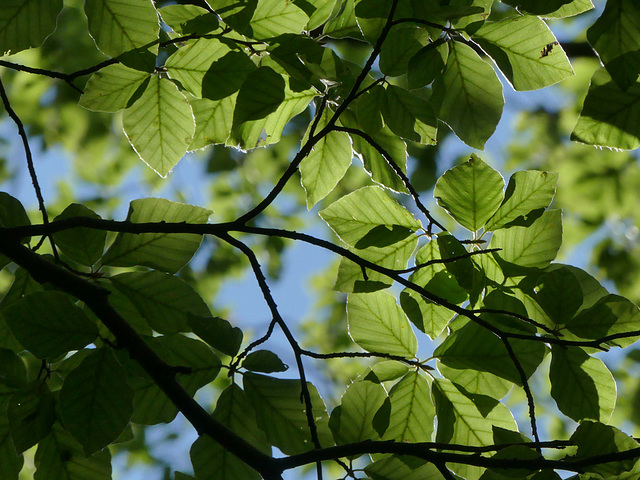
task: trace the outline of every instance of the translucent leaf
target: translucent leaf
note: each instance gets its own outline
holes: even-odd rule
[[[183,35],[192,34],[205,34],[216,30],[219,26],[219,22],[216,15],[201,7],[187,4],[188,5],[170,5],[163,7],[159,11],[163,21],[175,32]]]
[[[639,448],[639,443],[613,426],[603,424],[590,421],[583,421],[577,428],[570,438],[571,442],[577,445],[578,449],[574,458],[578,459],[590,458]],[[585,472],[592,472],[602,476],[604,478],[610,478],[623,473],[632,469],[637,461],[636,457],[621,461],[597,463],[585,468]]]
[[[587,37],[589,42],[597,52],[600,59],[604,64],[608,72],[619,87],[623,90],[627,89],[637,81],[640,73],[640,28],[640,8],[637,3],[632,0],[612,0],[607,2],[603,13],[587,31]]]
[[[305,28],[309,18],[304,11],[291,1],[284,2],[280,0],[259,0],[257,4],[249,24],[252,31],[251,37],[258,39],[266,39],[289,33],[301,33]]]
[[[361,39],[362,35],[357,22],[354,8],[355,0],[338,0],[335,5],[339,7],[335,15],[332,14],[329,21],[325,25],[323,31],[324,35],[333,38],[344,38],[348,37]]]
[[[216,101],[205,98],[201,99],[194,98],[190,100],[196,123],[196,127],[192,142],[189,146],[188,150],[195,150],[203,148],[211,144],[224,144],[228,138],[232,129],[233,115],[236,99],[236,94],[232,95]]]
[[[500,69],[517,91],[536,90],[559,82],[572,75],[573,70],[566,55],[548,26],[539,17],[526,15],[513,17],[496,22],[487,22],[474,34],[474,38],[495,61]]]
[[[400,26],[392,29],[387,36],[381,48],[379,63],[380,69],[385,75],[392,76],[397,76],[406,73],[409,60],[422,48],[429,43],[429,35],[424,29],[413,26]]]
[[[474,395],[482,395],[489,396],[498,400],[502,398],[509,392],[513,385],[512,383],[491,373],[468,369],[454,369],[440,362],[437,366],[438,370],[444,377],[463,388],[468,393]]]
[[[195,129],[195,121],[191,108],[186,99],[175,84],[168,80],[154,75],[150,78],[149,83],[140,98],[130,107],[124,111],[123,120],[124,131],[129,141],[140,158],[163,178],[168,174],[184,155],[192,140]]]
[[[240,51],[232,50],[216,60],[212,63],[202,78],[202,97],[214,100],[221,100],[238,92],[244,83],[248,76],[258,69],[248,55]],[[234,95],[234,106],[236,97]]]
[[[105,449],[92,455],[87,458],[80,445],[69,433],[59,425],[55,425],[50,435],[41,441],[36,452],[34,461],[36,469],[33,480],[49,480],[54,479],[77,480],[111,480],[111,456],[109,450]]]
[[[114,276],[110,279],[113,285],[134,304],[136,308],[154,330],[163,334],[168,334],[188,331],[187,321],[189,313],[205,317],[209,315],[209,310],[205,302],[195,291],[192,287],[178,277],[155,271],[146,272],[130,272]]]
[[[436,144],[437,122],[430,104],[425,100],[400,87],[390,85],[386,88],[382,110],[385,122],[391,131],[406,139],[426,145]]]
[[[149,78],[149,73],[142,71],[133,69],[118,63],[119,64],[110,65],[94,73],[89,79],[79,100],[79,105],[91,111],[116,112],[128,107],[133,96],[143,84],[145,80]]]
[[[567,323],[567,329],[572,333],[582,338],[596,339],[615,334],[640,331],[640,309],[630,301],[620,296],[611,294],[602,298],[594,305],[588,309],[584,310],[578,315]],[[611,344],[625,347],[634,343],[639,337],[627,337],[610,341]]]
[[[152,2],[148,0],[85,0],[84,9],[88,19],[90,33],[100,50],[111,57],[115,57],[123,53],[146,45],[158,39],[159,27],[158,15]]]
[[[63,6],[63,0],[9,0],[4,2],[0,11],[0,56],[17,53],[28,48],[40,46],[49,35],[55,31],[57,18]]]
[[[84,452],[88,456],[114,442],[128,424],[133,412],[133,392],[126,380],[125,370],[115,358],[110,348],[105,347],[93,351],[85,357],[81,364],[66,376],[60,394],[60,410],[65,426],[83,447]]]
[[[389,426],[384,435],[384,439],[393,440],[397,442],[430,442],[434,431],[435,405],[431,395],[431,383],[425,375],[415,372],[410,372],[391,389],[389,396],[391,403],[391,410]]]
[[[299,168],[301,177],[301,182],[307,194],[307,205],[309,209],[331,192],[344,175],[351,164],[352,156],[351,140],[348,134],[344,132],[330,132],[316,143],[309,155],[302,161]]]
[[[238,352],[243,338],[243,334],[241,329],[237,327],[233,327],[228,321],[218,317],[202,317],[187,313],[188,325],[196,335],[212,347],[229,356],[235,356]]]
[[[561,210],[551,210],[545,212],[528,226],[516,226],[508,228],[501,228],[494,233],[489,248],[501,248],[496,254],[504,261],[525,267],[545,268],[556,256],[562,241]]]
[[[407,365],[394,360],[386,360],[375,363],[369,367],[371,373],[366,373],[361,376],[365,380],[380,383],[387,381],[398,379],[406,374],[408,370],[408,366]]]
[[[246,395],[256,412],[257,422],[259,426],[265,433],[269,442],[288,455],[293,455],[311,450],[315,448],[312,442],[305,411],[305,405],[301,399],[301,385],[299,380],[286,380],[250,373],[243,376]],[[328,418],[325,405],[313,384],[307,383],[312,402],[313,414],[317,428],[320,444],[324,447],[333,445],[333,441],[331,433],[328,427]]]
[[[169,272],[174,274],[187,263],[198,248],[201,241],[201,236],[192,234],[169,233],[156,233],[134,234],[120,233],[103,258],[103,265],[124,266],[143,265]],[[148,198],[131,201],[127,221],[134,223],[159,222],[173,222],[206,223],[211,211],[198,207],[157,198]]]
[[[56,244],[63,252],[66,256],[79,263],[88,266],[94,265],[102,256],[104,249],[106,237],[106,231],[86,228],[75,228],[58,232],[53,235],[54,240]],[[66,218],[83,216],[99,220],[100,216],[85,206],[80,204],[71,204],[59,215],[54,220],[61,220]]]
[[[200,38],[180,48],[168,58],[165,65],[172,79],[179,81],[182,86],[192,94],[199,98],[203,97],[204,85],[203,86],[204,79],[213,63],[231,52],[231,48],[226,44],[217,39]]]
[[[86,315],[81,309],[71,302],[70,298],[65,294],[53,291],[43,291],[30,294],[6,308],[3,313],[12,332],[21,345],[39,358],[54,358],[73,350],[81,349],[95,339],[98,333],[98,328]]]
[[[439,205],[446,209],[451,216],[462,226],[473,232],[479,230],[498,208],[504,197],[504,181],[501,175],[486,164],[478,156],[472,155],[470,160],[449,170],[437,181],[434,191],[434,195]]]
[[[357,124],[360,129],[369,134],[374,134],[380,131],[384,125],[382,117],[382,110],[386,100],[386,91],[381,85],[375,85],[357,98],[355,103]]]
[[[394,234],[391,238],[396,242],[407,237],[420,227],[420,223],[416,220],[410,212],[393,200],[379,187],[372,186],[362,188],[343,197],[318,213],[345,243],[358,248],[365,248],[380,238],[389,238],[390,233]]]
[[[342,397],[340,405],[333,410],[329,423],[337,444],[346,444],[369,440],[380,440],[382,432],[378,432],[374,426],[374,419],[387,400],[387,395],[383,386],[378,383],[374,383],[367,381],[356,381],[350,384]]]
[[[221,368],[221,362],[217,355],[203,342],[178,334],[166,336],[154,337],[148,340],[149,345],[168,365],[191,368],[191,372],[187,374],[180,373],[175,376],[190,395],[194,395],[196,391],[216,378]],[[133,422],[148,425],[171,422],[178,413],[178,409],[166,396],[147,374],[140,371],[141,376],[130,378],[130,382],[135,391]]]
[[[550,13],[556,11],[564,5],[569,3],[572,0],[506,0],[503,2],[523,10],[529,13],[537,15]]]
[[[190,454],[195,474],[199,480],[226,480],[232,478],[252,480],[260,478],[257,472],[250,468],[218,443],[206,435],[201,435],[191,447]],[[221,393],[212,416],[217,420],[263,452],[270,454],[271,450],[263,432],[257,427],[255,412],[242,389],[233,383]]]
[[[408,358],[413,358],[417,351],[417,340],[403,311],[395,302],[394,297],[382,292],[362,294],[349,294],[347,304],[347,314],[349,334],[354,341],[365,350],[402,356]]]
[[[554,346],[552,348],[552,356],[549,377],[551,384],[551,395],[561,412],[576,421],[588,419],[605,422],[609,420],[616,404],[616,385],[612,374],[601,360],[590,356],[583,350],[577,347]]]
[[[55,398],[46,383],[41,380],[35,380],[11,395],[5,410],[9,420],[9,429],[15,450],[19,455],[33,446],[49,434],[53,423],[57,420]]]
[[[243,367],[250,371],[268,373],[286,371],[289,367],[283,363],[275,353],[267,350],[258,350],[248,354],[242,363]]]
[[[447,123],[458,137],[468,145],[472,147],[482,149],[485,143],[494,132],[501,117],[504,100],[502,93],[502,86],[492,67],[482,59],[470,46],[457,42],[451,42],[446,69],[443,75],[436,80],[433,86],[433,102],[438,118]]]
[[[416,292],[405,290],[400,294],[400,301],[403,309],[407,316],[416,327],[433,339],[437,338],[442,332],[454,315],[454,313],[447,308],[425,299]]]
[[[500,207],[487,222],[485,228],[489,230],[495,230],[501,228],[519,218],[528,214],[532,211],[548,207],[553,199],[557,185],[558,177],[557,173],[538,171],[520,171],[514,173],[509,180],[505,195],[505,199]]]
[[[578,15],[587,11],[592,10],[594,6],[591,0],[573,0],[565,4],[555,11],[544,15],[544,17],[549,18],[562,18],[574,16]]]
[[[637,120],[640,116],[640,82],[636,82],[625,91],[621,90],[612,79],[604,67],[594,73],[584,104],[576,125],[570,139],[592,145],[627,150],[632,150],[640,147],[640,124]]]
[[[431,44],[424,47],[415,54],[409,61],[407,70],[409,87],[410,89],[417,88],[428,85],[434,81],[436,77],[442,73],[445,67],[448,56],[448,46],[446,43],[436,47]]]
[[[522,381],[519,373],[504,344],[496,335],[474,322],[468,320],[466,324],[447,337],[443,343],[436,348],[433,355],[446,365],[452,368],[461,369],[470,369],[488,372],[522,386]],[[542,361],[546,353],[545,347],[542,343],[524,340],[510,339],[511,348],[523,369],[527,378],[531,376]]]

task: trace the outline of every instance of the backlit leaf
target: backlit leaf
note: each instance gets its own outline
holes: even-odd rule
[[[48,435],[57,417],[56,412],[56,403],[55,398],[46,383],[41,380],[34,380],[13,394],[9,399],[6,412],[9,420],[9,429],[15,450],[19,454],[30,448]]]
[[[4,2],[0,11],[0,56],[17,53],[28,48],[40,46],[44,41],[56,28],[56,20],[63,6],[63,0],[9,0]]]
[[[149,78],[149,73],[133,69],[121,64],[114,64],[106,67],[94,73],[89,79],[79,100],[79,105],[91,111],[116,112],[128,107],[131,99],[139,88],[142,86],[145,79]]]
[[[431,441],[434,429],[435,405],[431,395],[431,383],[428,378],[417,372],[410,372],[391,389],[389,396],[391,407],[389,426],[384,435],[385,439],[411,443]]]
[[[57,246],[71,259],[86,266],[92,266],[101,258],[104,250],[106,237],[106,231],[84,228],[75,228],[57,232],[53,237]],[[71,217],[85,216],[91,218],[98,219],[101,217],[85,206],[80,204],[71,204],[59,215],[54,220],[60,220]]]

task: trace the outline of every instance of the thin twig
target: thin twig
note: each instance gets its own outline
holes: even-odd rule
[[[410,273],[435,264],[446,264],[454,262],[458,260],[465,259],[476,255],[489,253],[494,252],[501,251],[501,248],[491,248],[489,249],[472,251],[467,253],[447,258],[435,259],[428,261],[406,269],[396,270],[397,273]]]
[[[524,315],[519,314],[514,312],[510,312],[505,310],[486,308],[481,308],[479,309],[469,310],[473,313],[488,313],[499,314],[513,317],[522,320],[535,326],[543,330],[547,333],[553,335],[557,337],[562,335],[560,333],[543,324]]]
[[[276,324],[276,320],[272,319],[265,334],[260,338],[256,340],[250,344],[239,354],[231,365],[228,374],[229,377],[233,376],[243,358],[245,358],[253,349],[262,344],[266,342],[271,336],[273,332],[274,328]]]
[[[383,358],[389,360],[393,360],[425,370],[434,370],[434,369],[418,360],[406,358],[401,356],[377,352],[343,352],[319,353],[302,349],[300,354],[313,358],[320,359],[343,358]]]

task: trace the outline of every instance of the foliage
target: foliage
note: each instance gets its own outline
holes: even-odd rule
[[[211,0],[164,5],[150,0],[11,1],[0,11],[0,95],[11,126],[17,126],[39,211],[29,212],[15,195],[0,193],[0,246],[3,296],[0,305],[0,476],[10,480],[32,473],[39,479],[111,479],[111,454],[145,457],[166,467],[165,478],[206,480],[281,479],[286,471],[315,465],[317,477],[394,479],[557,479],[562,469],[581,479],[625,479],[639,476],[640,444],[621,429],[637,431],[639,383],[630,366],[640,358],[631,347],[640,334],[637,286],[638,245],[633,235],[609,236],[595,248],[594,262],[612,293],[582,268],[556,261],[563,247],[573,247],[614,217],[638,229],[637,197],[640,175],[634,154],[592,149],[632,150],[640,147],[640,30],[638,6],[632,0],[608,0],[599,17],[587,12],[590,59],[571,60],[548,25],[562,29],[593,7],[589,0],[508,1],[476,0]],[[323,278],[316,321],[305,324],[306,342],[324,351],[308,350],[280,311],[269,287],[281,271],[283,254],[290,243],[304,243],[333,253],[340,264]],[[524,112],[509,148],[509,180],[474,152],[436,178],[435,160],[455,136],[472,149],[484,149],[509,106],[510,92],[542,89],[562,82],[566,108]],[[212,302],[222,284],[249,269],[271,314],[268,327],[254,340]],[[144,437],[150,426],[173,421],[180,411],[199,435],[190,448],[191,472],[185,474],[151,453]],[[184,154],[209,147],[196,158],[208,167],[192,184],[206,183],[212,201],[202,206],[167,199],[145,194],[170,184]],[[40,186],[37,142],[73,157],[73,180],[53,194]],[[143,192],[130,201],[125,220],[115,220],[128,175],[135,175]],[[333,398],[305,368],[314,358],[337,391]],[[329,240],[306,233],[316,227],[303,208],[316,212],[335,235]],[[284,334],[288,348],[263,348],[277,329]],[[215,397],[213,409],[195,401],[198,390]],[[418,193],[432,188],[436,203],[423,201]],[[91,184],[91,196],[79,194],[78,184]],[[18,174],[4,169],[3,181]]]

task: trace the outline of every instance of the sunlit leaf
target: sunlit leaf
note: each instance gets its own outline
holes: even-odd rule
[[[392,29],[385,39],[380,54],[380,70],[385,74],[391,76],[397,76],[406,72],[409,61],[415,54],[429,42],[429,35],[424,29],[411,26],[405,26]]]
[[[518,91],[539,89],[559,82],[573,74],[573,70],[566,55],[548,26],[539,17],[526,15],[513,17],[496,22],[486,22],[473,36],[496,62],[501,70]]]
[[[114,112],[119,111],[130,106],[130,102],[135,93],[143,84],[145,79],[149,78],[149,73],[133,69],[121,64],[114,64],[106,67],[96,72],[89,78],[78,104],[87,109],[93,111]]]
[[[270,0],[260,0],[257,4],[252,17],[249,23],[254,38],[261,39],[271,38],[288,33],[301,33],[304,29],[309,19],[305,12],[292,1]]]
[[[185,154],[192,140],[195,129],[195,122],[192,110],[185,97],[171,81],[156,76],[152,76],[142,96],[130,107],[125,110],[123,117],[123,124],[125,133],[131,144],[141,159],[162,177],[167,175]]]
[[[188,34],[205,34],[217,29],[220,24],[216,15],[201,7],[194,5],[187,4],[183,5],[169,5],[162,7],[159,11],[164,22],[171,27],[174,32],[185,35]]]
[[[434,192],[434,196],[442,207],[446,209],[453,218],[462,226],[474,232],[480,229],[494,213],[500,205],[504,196],[504,181],[501,175],[486,164],[477,156],[473,155],[468,162],[448,170],[437,182]]]
[[[569,3],[572,0],[505,0],[503,2],[533,14],[537,15],[550,13],[556,11],[564,5]]]
[[[443,75],[437,79],[433,86],[433,103],[438,117],[449,125],[459,138],[472,147],[482,149],[488,138],[493,134],[502,114],[504,99],[502,93],[502,86],[493,68],[478,55],[470,46],[457,42],[451,42],[446,69]]]
[[[392,132],[406,139],[418,142],[422,144],[429,145],[436,143],[437,123],[432,107],[427,101],[402,88],[389,85],[384,92],[386,93],[382,107],[382,111],[386,124]]]
[[[434,429],[435,405],[431,395],[431,383],[428,378],[417,372],[410,372],[391,389],[389,396],[391,407],[389,426],[384,435],[385,439],[394,440],[398,442],[431,442]]]
[[[157,40],[159,31],[158,15],[152,2],[148,0],[86,0],[84,7],[89,23],[89,31],[99,49],[107,55],[114,57],[133,49],[138,48]]]
[[[355,342],[367,351],[386,353],[411,358],[417,353],[417,340],[403,311],[395,302],[394,297],[382,292],[361,294],[350,294],[347,303],[347,315],[350,335]]]

